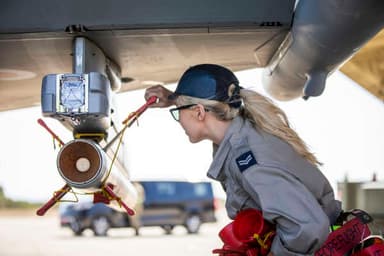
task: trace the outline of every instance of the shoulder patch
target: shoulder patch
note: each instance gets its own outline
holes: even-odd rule
[[[250,167],[256,164],[257,164],[257,162],[252,152],[253,151],[249,151],[244,153],[237,158],[236,157],[236,162],[238,167],[241,173],[242,172],[243,172]]]

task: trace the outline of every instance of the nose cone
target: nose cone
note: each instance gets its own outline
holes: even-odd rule
[[[79,185],[88,183],[96,177],[101,170],[102,162],[101,156],[97,147],[93,142],[89,142],[85,140],[74,140],[64,145],[58,155],[57,163],[59,172],[62,177],[69,185],[77,187]]]

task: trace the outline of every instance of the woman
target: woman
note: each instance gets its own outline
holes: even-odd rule
[[[181,125],[193,144],[206,139],[211,140],[216,146],[214,157],[208,172],[209,177],[220,182],[226,192],[226,209],[229,217],[234,219],[239,211],[250,208],[261,210],[265,219],[276,225],[276,234],[271,247],[271,255],[308,255],[314,253],[326,239],[329,233],[329,227],[336,219],[341,211],[340,201],[335,200],[333,191],[328,181],[317,167],[319,163],[315,156],[309,152],[305,144],[290,126],[284,112],[263,96],[255,92],[241,88],[237,79],[231,71],[221,66],[210,64],[204,64],[190,67],[182,76],[174,93],[161,86],[155,86],[146,90],[145,99],[155,95],[160,100],[152,106],[159,107],[178,106],[170,110],[172,115]]]

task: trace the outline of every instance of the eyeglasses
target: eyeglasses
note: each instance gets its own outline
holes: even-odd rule
[[[179,121],[180,117],[179,111],[183,109],[187,109],[191,107],[198,105],[196,104],[187,104],[189,105],[185,105],[175,108],[173,108],[169,110],[173,118],[177,121]]]

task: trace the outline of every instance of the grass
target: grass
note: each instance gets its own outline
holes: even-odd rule
[[[27,202],[25,201],[15,201],[8,198],[5,195],[2,187],[0,187],[0,209],[28,209],[35,208],[41,204]]]

